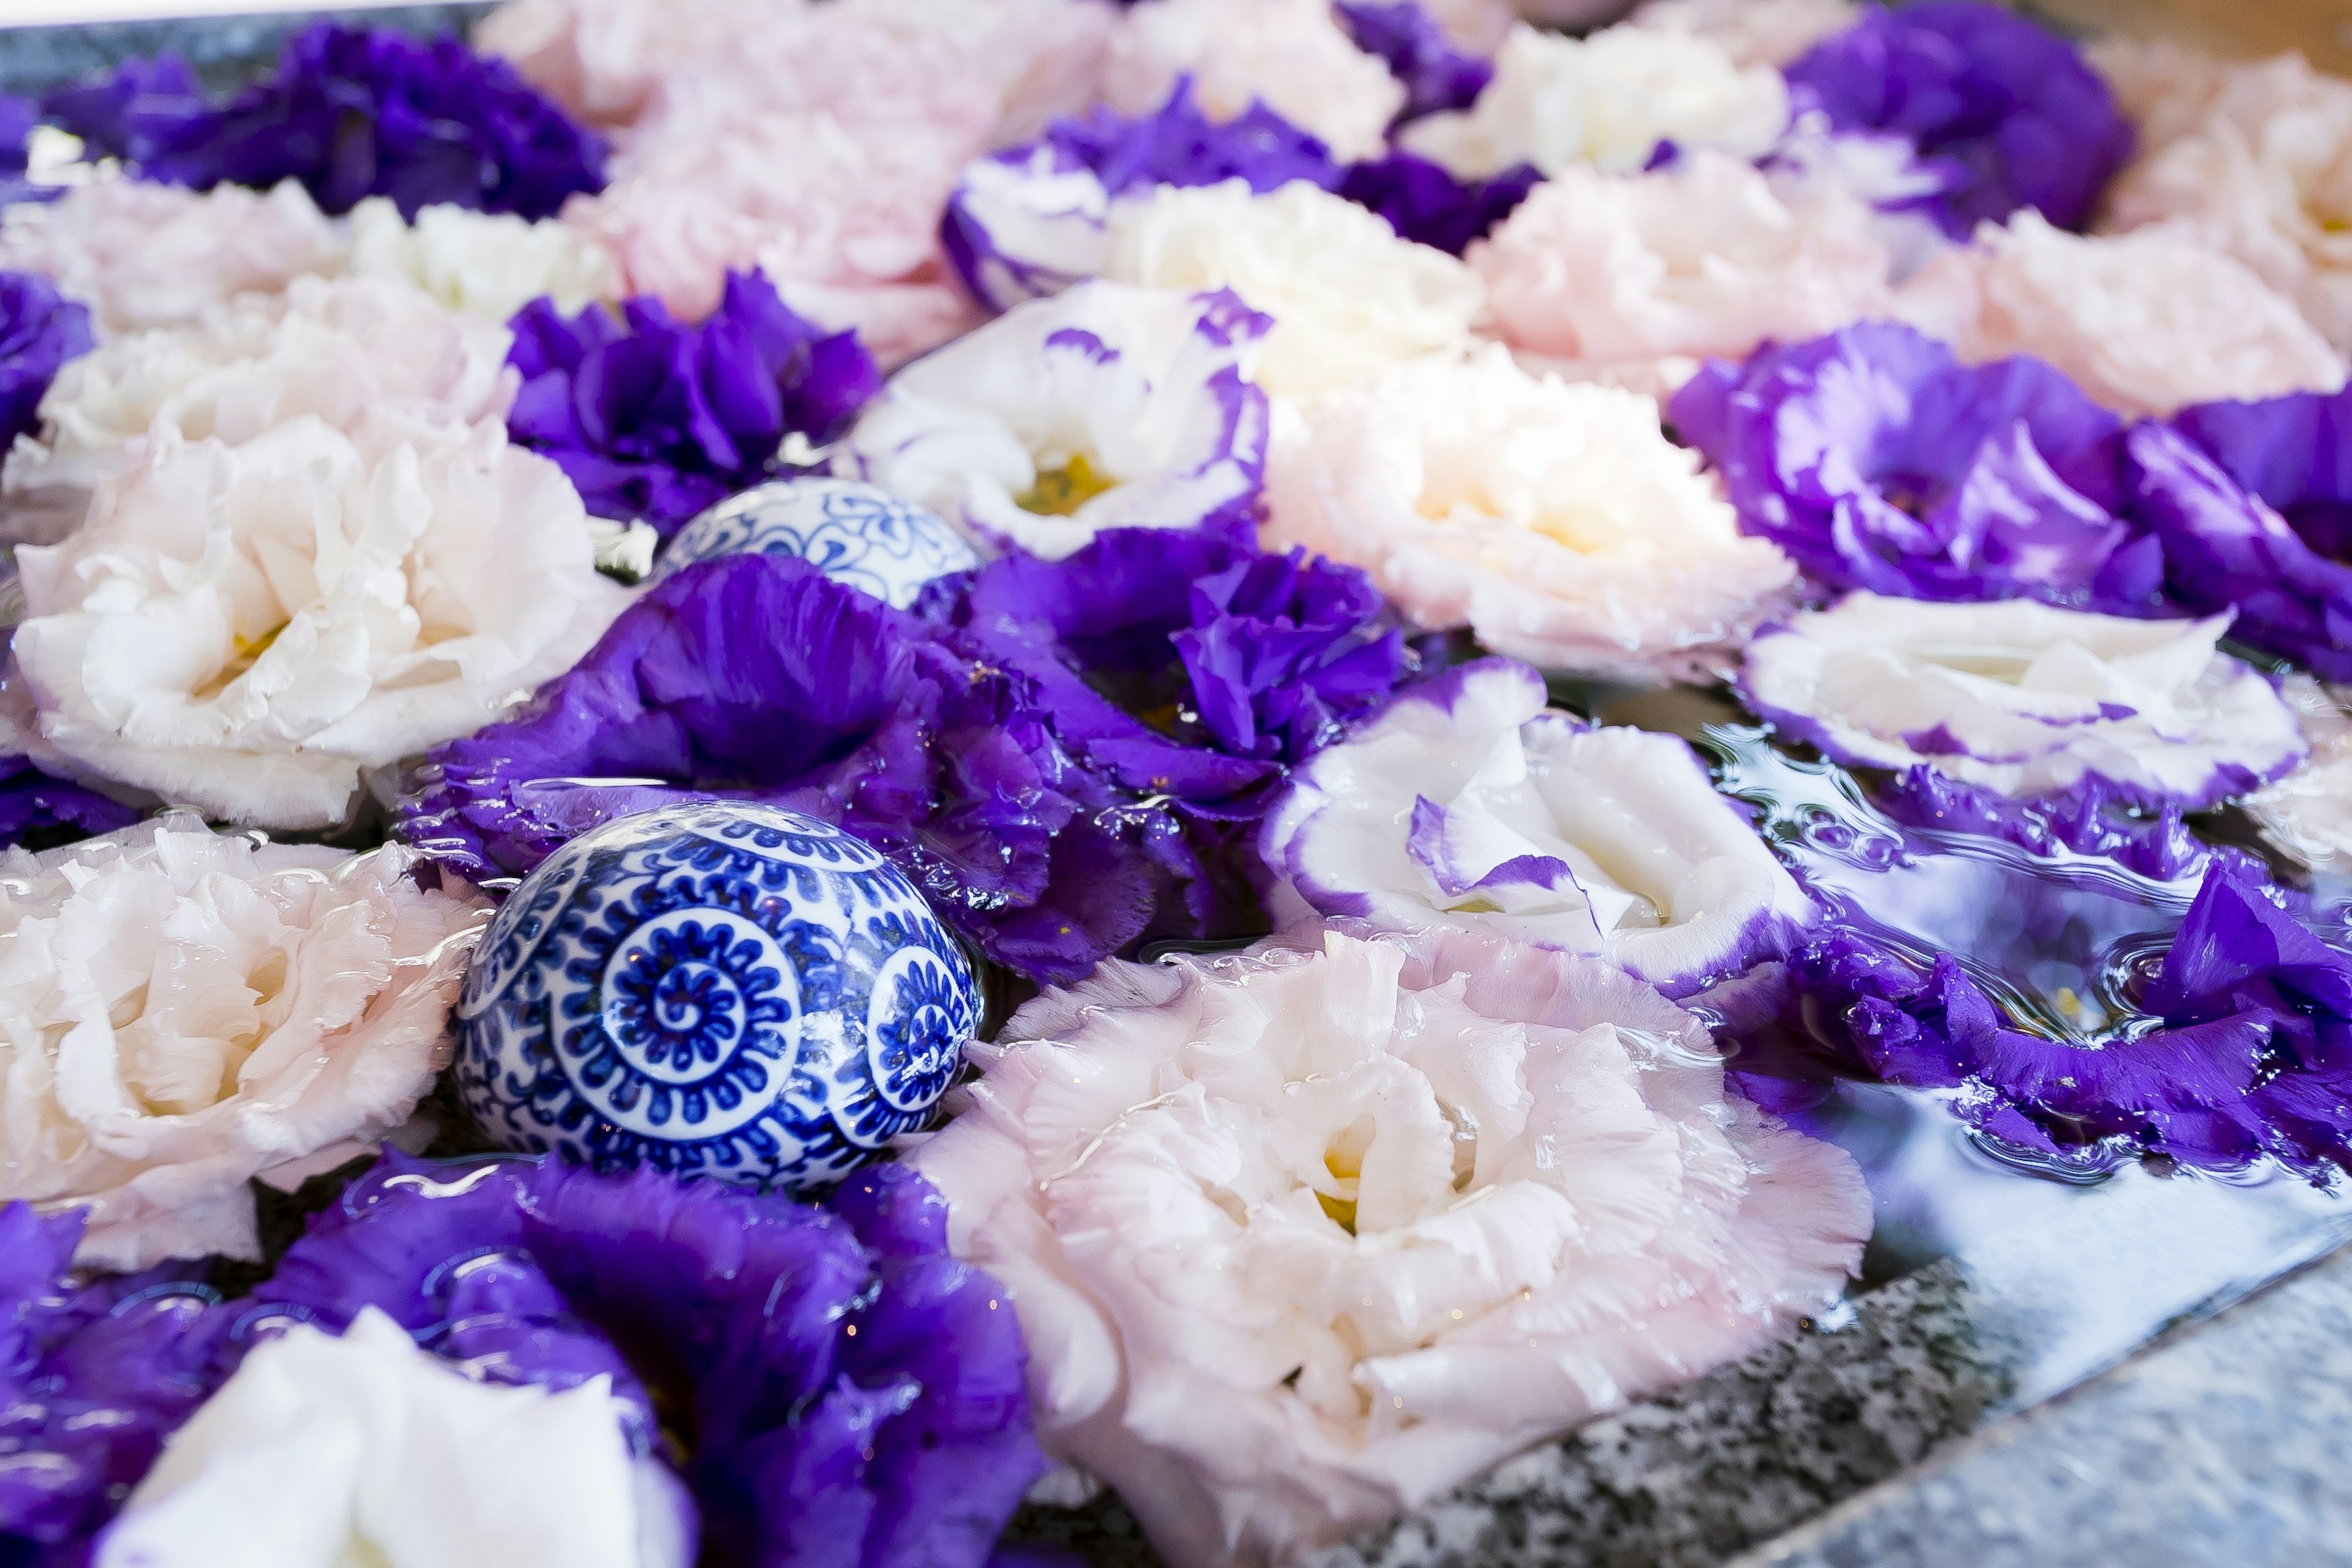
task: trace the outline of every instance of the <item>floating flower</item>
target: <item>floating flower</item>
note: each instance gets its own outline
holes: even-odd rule
[[[1434,113],[1469,109],[1493,79],[1494,68],[1483,56],[1456,48],[1440,24],[1417,0],[1343,0],[1333,8],[1358,47],[1386,61],[1391,74],[1406,89],[1406,101],[1399,111],[1397,124]]]
[[[2061,794],[2089,778],[2145,802],[2201,808],[2245,793],[2286,773],[2306,754],[2294,712],[2261,673],[2217,649],[2230,616],[2201,621],[2135,620],[2063,610],[2024,600],[1973,605],[1926,604],[1856,592],[1827,610],[1804,613],[1750,644],[1739,689],[1752,710],[1841,763],[1893,769],[1923,764],[2008,796]]]
[[[913,1157],[948,1199],[955,1251],[997,1276],[1021,1315],[1044,1444],[1118,1488],[1162,1558],[1180,1566],[1292,1559],[1437,1495],[1506,1456],[1764,1344],[1836,1296],[1869,1228],[1868,1199],[1851,1161],[1727,1096],[1706,1028],[1640,982],[1589,960],[1465,935],[1405,947],[1330,935],[1313,952],[1265,948],[1223,960],[1108,965],[1088,982],[1030,1004],[990,1047],[959,1117]]]
[[[1673,995],[1683,995],[1781,953],[1813,916],[1812,907],[1738,810],[1717,793],[1705,769],[1679,738],[1629,729],[1593,729],[1548,710],[1544,680],[1526,665],[1487,659],[1401,697],[1374,721],[1303,765],[1262,829],[1261,856],[1281,882],[1291,912],[1362,921],[1371,929],[1412,933],[1464,930],[1606,960]]]
[[[1467,259],[1485,281],[1497,333],[1516,350],[1651,392],[1670,393],[1708,356],[1743,358],[1765,342],[1809,340],[1887,308],[1894,258],[1875,233],[1872,210],[1842,190],[1822,186],[1784,195],[1754,166],[1701,149],[1656,172],[1608,176],[1583,167],[1567,169],[1542,185]]]
[[[2173,89],[2143,126],[2141,157],[2116,180],[2099,223],[2103,232],[2121,232],[2158,224],[2241,261],[2299,306],[2314,326],[2341,351],[2352,353],[2352,83],[2318,72],[2300,55],[2289,54],[2257,62],[2231,65],[2207,60],[2166,73]]]
[[[1582,163],[1613,174],[1643,169],[1664,141],[1684,147],[1713,147],[1748,158],[1768,151],[1789,121],[1789,100],[1779,73],[1768,67],[1740,68],[1715,41],[1688,33],[1620,26],[1580,39],[1516,27],[1496,56],[1494,81],[1468,110],[1433,115],[1404,129],[1399,142],[1465,178],[1491,179],[1516,164],[1531,163],[1549,177]]]
[[[1392,78],[1383,60],[1359,48],[1327,0],[1145,0],[1128,10],[1123,27],[1113,37],[1104,86],[1108,103],[1125,114],[1142,115],[1164,102],[1181,78],[1191,77],[1202,108],[1213,120],[1234,120],[1261,102],[1284,120],[1312,133],[1343,160],[1373,157],[1384,150],[1387,128],[1407,103],[1407,89]]]
[[[1787,559],[1768,542],[1739,538],[1736,518],[1688,453],[1666,441],[1651,398],[1612,388],[1528,374],[1497,348],[1467,363],[1411,366],[1320,400],[1276,447],[1269,465],[1266,539],[1359,565],[1419,625],[1433,630],[1469,626],[1486,647],[1550,670],[1652,683],[1698,675],[1730,656],[1754,626],[1777,611],[1795,575]]]
[[[365,771],[481,728],[517,691],[571,666],[623,605],[625,592],[597,574],[581,500],[553,465],[507,445],[495,424],[467,432],[417,430],[397,443],[371,447],[306,416],[238,445],[159,437],[131,470],[100,486],[88,520],[63,545],[18,551],[27,609],[14,636],[14,657],[37,710],[42,748],[98,774],[232,821],[279,828],[330,828],[345,821]]]
[[[384,1314],[367,1308],[339,1338],[298,1321],[256,1346],[222,1386],[177,1429],[91,1554],[96,1568],[173,1568],[240,1558],[279,1541],[301,1541],[332,1555],[403,1568],[555,1554],[576,1568],[681,1568],[691,1560],[692,1522],[657,1459],[632,1458],[623,1429],[626,1405],[605,1374],[558,1392],[477,1380],[423,1349]]]
[[[1240,179],[1191,190],[1164,187],[1114,206],[1107,279],[1150,288],[1187,291],[1229,289],[1274,321],[1251,374],[1273,396],[1307,396],[1346,384],[1402,360],[1466,352],[1472,324],[1484,308],[1484,290],[1475,275],[1451,256],[1400,238],[1386,223],[1350,201],[1299,181],[1258,196]]]
[[[52,775],[22,756],[0,753],[0,849],[12,848],[27,840],[50,841],[110,832],[138,819],[137,811],[95,791]]]
[[[575,312],[593,301],[617,300],[621,292],[618,270],[611,256],[567,226],[441,205],[424,208],[409,222],[388,199],[372,198],[352,209],[349,270],[357,275],[395,278],[411,284],[450,310],[504,322],[536,300],[549,297],[559,310]]]
[[[97,482],[136,463],[138,445],[162,436],[242,443],[299,417],[315,417],[341,431],[355,433],[371,421],[415,424],[452,431],[503,415],[515,389],[503,367],[509,335],[499,322],[452,313],[413,288],[386,279],[299,278],[280,295],[248,295],[206,311],[195,325],[114,337],[69,367],[42,402],[43,437],[12,455],[5,472],[8,493],[77,523]]]
[[[129,180],[100,180],[66,189],[55,201],[10,206],[0,223],[0,263],[50,275],[66,294],[89,305],[100,328],[112,334],[195,324],[215,308],[245,292],[276,293],[303,274],[334,275],[343,269],[348,241],[337,225],[322,214],[300,184],[290,180],[264,194],[232,185],[204,192]]]
[[[1866,10],[1856,25],[1826,39],[1785,68],[1790,90],[1800,101],[1822,109],[1837,130],[1895,132],[1911,138],[1923,157],[1948,161],[1966,172],[1965,182],[1935,207],[1948,234],[1964,240],[1982,221],[2001,221],[2021,207],[2032,207],[2062,229],[2084,226],[2107,182],[2130,158],[2134,136],[2105,83],[2069,42],[2008,9],[1975,0],[1927,0],[1927,4]]]
[[[523,876],[568,839],[618,816],[690,799],[758,800],[837,824],[889,855],[940,910],[999,961],[1029,974],[1074,976],[1143,932],[1156,874],[1095,817],[1110,797],[1055,744],[1024,679],[978,668],[935,643],[921,624],[800,561],[737,555],[667,575],[623,613],[600,643],[515,717],[433,752],[421,794],[403,804],[401,837],[472,876]]]
[[[1969,835],[2000,840],[2050,860],[2071,855],[2098,858],[2158,882],[2174,882],[2198,874],[2213,860],[2244,854],[2209,844],[2189,827],[2180,805],[2148,805],[2143,793],[2087,775],[2062,795],[2016,798],[1960,782],[1929,763],[1907,767],[1871,791],[1871,803],[1894,823],[1926,833]],[[2309,682],[2288,682],[2285,694],[2302,709],[2300,689]]]
[[[592,513],[619,520],[643,519],[667,536],[712,505],[778,471],[787,433],[824,443],[838,433],[879,386],[873,361],[851,332],[827,334],[787,308],[764,277],[730,275],[719,310],[699,327],[680,326],[656,300],[633,300],[619,312],[596,304],[568,319],[551,300],[536,300],[516,318],[510,361],[523,380],[507,424],[513,439],[552,458],[577,488]]]
[[[1761,351],[1741,365],[1710,363],[1674,397],[1667,414],[1675,429],[1720,473],[1744,531],[1774,542],[1819,584],[1916,598],[1970,600],[2021,596],[2076,607],[2143,615],[2158,607],[2164,564],[2159,545],[2128,519],[2117,419],[2050,366],[2027,357],[1966,368],[1947,346],[1894,323],[1864,322],[1806,344]]]
[[[1945,250],[1906,286],[1897,312],[1976,364],[2028,353],[2057,367],[2099,401],[2126,415],[2166,415],[2186,405],[2228,398],[2252,399],[2301,391],[2334,391],[2345,384],[2346,362],[2294,307],[2247,268],[2169,229],[2147,229],[2115,237],[2081,237],[2062,232],[2029,207],[2002,226],[1984,225],[1969,247]]]
[[[487,15],[472,35],[477,48],[506,58],[524,79],[585,123],[606,128],[625,127],[637,120],[671,73],[727,51],[801,8],[772,0],[712,0],[667,15],[637,0],[509,0]]]
[[[1848,29],[1863,17],[1863,6],[1854,0],[1643,0],[1628,20],[1636,26],[1692,33],[1710,38],[1742,66],[1788,66],[1822,42]]]
[[[41,856],[10,851],[0,902],[0,991],[7,1069],[5,1197],[52,1209],[83,1205],[90,1222],[77,1256],[84,1262],[133,1269],[173,1257],[260,1256],[249,1178],[289,1186],[364,1152],[403,1122],[451,1055],[446,1023],[481,914],[473,902],[416,888],[406,877],[414,857],[395,847],[352,858],[331,848],[264,845],[177,818]]]
[[[2289,681],[2284,692],[2298,709],[2312,752],[2303,765],[2239,803],[2261,827],[2265,839],[2308,867],[2333,867],[2352,855],[2352,714],[2346,710],[2347,692],[2342,689],[2327,689],[2309,681]]]
[[[88,310],[62,296],[51,280],[37,274],[0,271],[0,454],[40,430],[40,407],[55,378],[68,362],[89,353],[94,342]]]
[[[1244,377],[1239,364],[1268,326],[1231,294],[1188,295],[1097,282],[1025,304],[898,374],[844,440],[834,460],[836,472],[870,480],[957,523],[978,543],[1059,559],[1109,527],[1186,528],[1250,516],[1263,480],[1269,417],[1266,395]]]
[[[1381,159],[1348,165],[1338,187],[1340,195],[1384,218],[1400,237],[1457,257],[1504,221],[1541,181],[1542,175],[1531,165],[1520,164],[1491,180],[1463,182],[1434,162],[1405,153],[1392,153]]]

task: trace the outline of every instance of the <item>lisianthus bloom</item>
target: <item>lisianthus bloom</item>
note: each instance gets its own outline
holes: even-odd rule
[[[849,432],[834,459],[837,473],[869,480],[940,514],[985,547],[1014,546],[1052,559],[1070,554],[1107,527],[1183,528],[1250,516],[1263,481],[1269,422],[1267,397],[1239,368],[1269,325],[1229,293],[1185,294],[1094,281],[1053,298],[1031,301],[898,374]]]
[[[129,180],[100,180],[68,188],[55,201],[10,206],[0,220],[0,264],[49,274],[66,294],[89,306],[99,328],[112,333],[194,325],[212,309],[244,292],[277,293],[297,276],[340,272],[348,245],[337,224],[321,214],[301,184],[289,180],[265,194],[230,185],[205,192]]]
[[[1492,178],[1516,164],[1530,163],[1549,176],[1579,164],[1591,164],[1606,174],[1629,172],[1646,166],[1662,141],[1684,147],[1708,146],[1749,158],[1768,151],[1788,123],[1790,104],[1780,76],[1769,67],[1740,68],[1717,43],[1694,34],[1629,26],[1612,27],[1580,39],[1515,27],[1496,58],[1494,81],[1467,110],[1433,115],[1403,129],[1399,142],[1465,178]]]
[[[2006,226],[1986,224],[1969,247],[1946,249],[1906,285],[1896,313],[1952,345],[1964,362],[1976,364],[2028,353],[2064,372],[2095,398],[2126,415],[2163,415],[2195,403],[2338,389],[2346,384],[2346,362],[2294,308],[2243,265],[2173,230],[2155,227],[2113,237],[2082,237],[2062,232],[2029,207],[2015,214]]]
[[[1864,592],[1761,634],[1748,647],[1739,689],[1752,710],[1840,762],[1890,769],[1923,764],[2010,796],[2061,793],[2089,778],[2148,803],[2203,807],[2245,793],[2290,771],[2307,752],[2295,713],[2261,673],[2217,649],[2231,616],[2200,621],[2129,619],[2064,610],[2023,600],[1971,605],[1892,599]]]
[[[685,1568],[692,1557],[691,1515],[656,1459],[632,1458],[623,1421],[635,1411],[615,1394],[609,1373],[560,1391],[475,1380],[419,1345],[386,1315],[366,1308],[339,1338],[299,1321],[253,1348],[225,1384],[176,1432],[91,1552],[93,1568],[196,1568],[291,1539],[390,1568],[490,1568],[546,1552],[579,1568]]]
[[[1755,626],[1780,609],[1795,571],[1771,542],[1740,537],[1736,518],[1689,453],[1665,439],[1653,399],[1629,391],[1529,374],[1497,346],[1467,362],[1412,365],[1317,401],[1277,443],[1268,467],[1266,539],[1360,566],[1408,616],[1430,630],[1470,627],[1486,647],[1550,670],[1654,684],[1697,675],[1729,658]]]
[[[356,275],[392,277],[410,283],[448,309],[504,322],[534,300],[548,297],[560,310],[575,311],[593,301],[617,300],[622,293],[618,268],[609,254],[566,225],[438,205],[422,209],[409,221],[385,198],[371,198],[354,208],[350,217],[350,271]]]
[[[258,1257],[250,1178],[290,1186],[366,1152],[404,1121],[450,1056],[446,1020],[482,911],[472,900],[421,890],[407,879],[415,857],[395,846],[354,858],[331,848],[259,844],[181,817],[37,856],[9,851],[0,899],[1,1048],[6,1055],[5,1198],[89,1212],[79,1259],[125,1269],[212,1253]]]
[[[2176,70],[2164,73],[2168,92],[2143,126],[2141,157],[2116,180],[2099,223],[2103,233],[2161,225],[2240,260],[2299,305],[2309,321],[2340,350],[2352,353],[2352,83],[2317,71],[2298,53],[2250,63],[2199,62],[2184,83]]]
[[[2005,841],[2044,859],[2069,854],[2099,858],[2158,882],[2172,882],[2199,874],[2217,858],[2253,867],[2253,857],[2204,841],[2190,827],[2179,804],[2149,805],[2142,793],[2087,774],[2062,795],[2014,797],[1962,782],[1929,764],[1918,764],[1891,775],[1870,792],[1870,802],[1893,823],[1927,833],[1966,835]],[[2285,694],[2305,711],[2301,697],[2312,684],[2307,679],[2287,682]]]
[[[1056,120],[1037,141],[1004,150],[967,166],[950,199],[942,226],[942,243],[961,281],[984,307],[1001,312],[1027,299],[1055,293],[1100,273],[1108,261],[1109,203],[1118,195],[1160,184],[1202,185],[1238,178],[1261,194],[1300,178],[1329,188],[1341,177],[1323,143],[1258,104],[1222,123],[1201,113],[1189,78],[1180,78],[1164,105],[1131,119],[1097,105],[1083,119]]]
[[[1468,931],[1604,959],[1675,996],[1781,954],[1815,911],[1738,808],[1717,793],[1704,767],[1679,738],[1629,729],[1594,729],[1548,709],[1544,679],[1523,664],[1486,659],[1399,697],[1378,719],[1301,767],[1263,827],[1259,851],[1283,887],[1278,913],[1353,919],[1382,931]]]
[[[509,361],[523,379],[507,424],[514,440],[551,458],[575,485],[593,514],[623,521],[644,519],[666,536],[713,504],[777,471],[788,432],[822,443],[833,439],[879,387],[879,372],[853,332],[826,333],[786,307],[765,277],[730,274],[718,311],[698,326],[680,326],[655,299],[633,299],[618,311],[598,303],[567,318],[551,300],[537,300],[515,319]]]
[[[569,195],[602,187],[603,139],[572,122],[556,106],[526,85],[504,61],[476,57],[454,36],[426,43],[393,29],[359,29],[320,23],[289,39],[273,75],[214,103],[190,94],[167,110],[150,94],[134,94],[111,123],[96,113],[68,116],[68,126],[99,151],[128,159],[142,178],[201,189],[229,183],[265,190],[290,178],[300,181],[327,213],[342,214],[371,195],[390,197],[406,216],[438,202],[534,218],[553,216]]]
[[[1582,167],[1565,170],[1543,184],[1467,259],[1485,281],[1495,327],[1513,349],[1648,391],[1668,394],[1710,356],[1743,358],[1766,341],[1805,341],[1886,309],[1895,259],[1874,232],[1872,209],[1844,192],[1826,185],[1784,195],[1752,164],[1701,149],[1656,172],[1608,175]]]
[[[40,847],[70,838],[112,831],[137,820],[137,811],[102,794],[53,775],[23,756],[0,753],[0,849],[12,848],[29,840]]]
[[[1039,977],[1074,976],[1143,932],[1156,875],[1096,813],[1111,803],[1108,790],[1080,772],[1055,742],[1024,678],[979,667],[940,646],[921,624],[803,562],[755,555],[721,558],[667,576],[622,614],[602,640],[515,717],[433,752],[420,794],[404,804],[400,836],[471,876],[524,876],[563,842],[615,816],[687,799],[755,800],[835,822],[890,856],[940,910],[999,962]]]
[[[2126,614],[2158,608],[2164,567],[2159,546],[2129,520],[2118,420],[2053,368],[2027,357],[1968,368],[1945,345],[1893,322],[1864,322],[1801,346],[1766,348],[1742,364],[1711,362],[1677,393],[1667,409],[1672,425],[1720,474],[1745,531],[1778,543],[1819,584],[1909,597],[1970,600],[2013,596]]]
[[[1381,159],[1348,165],[1338,188],[1342,195],[1384,218],[1400,237],[1457,257],[1509,216],[1543,178],[1532,165],[1520,164],[1489,180],[1460,180],[1438,163],[1408,153],[1393,152]]]
[[[242,443],[299,417],[314,417],[341,431],[356,432],[371,421],[418,425],[451,431],[502,416],[514,394],[514,380],[503,368],[509,335],[499,322],[453,313],[406,284],[395,280],[297,278],[283,294],[244,296],[205,311],[194,325],[112,337],[62,374],[41,404],[42,438],[11,455],[5,475],[8,494],[77,524],[94,485],[138,461],[139,444],[168,437]]]
[[[1382,58],[1407,95],[1393,125],[1437,112],[1469,109],[1493,79],[1493,64],[1480,55],[1456,48],[1437,19],[1416,0],[1343,0],[1333,8],[1359,48]]]
[[[1597,962],[1460,933],[1406,945],[1329,935],[1309,952],[1268,948],[1222,960],[1113,965],[1017,1013],[996,1045],[970,1047],[984,1067],[950,1124],[913,1156],[947,1198],[955,1252],[1002,1279],[1032,1351],[1031,1384],[1045,1446],[1118,1488],[1162,1558],[1179,1568],[1292,1559],[1423,1501],[1519,1449],[1759,1347],[1835,1298],[1869,1228],[1869,1200],[1848,1156],[1786,1129],[1727,1093],[1707,1030],[1648,986]]]
[[[1868,10],[1855,26],[1826,39],[1785,68],[1790,90],[1799,101],[1822,110],[1838,130],[1898,132],[1913,141],[1923,157],[1950,161],[1968,175],[1934,210],[1950,235],[1964,239],[1984,220],[1998,221],[2028,205],[2062,228],[2080,228],[2088,221],[2106,183],[2130,158],[2134,136],[2107,88],[2072,44],[2009,9],[1976,0],[1927,0],[1927,4]]]
[[[94,341],[88,310],[63,296],[51,279],[37,274],[0,271],[0,454],[41,428],[40,408],[57,374],[68,362],[89,352]]]
[[[328,828],[346,821],[364,772],[482,727],[516,692],[570,667],[625,603],[625,591],[598,574],[578,495],[551,464],[508,445],[494,423],[466,432],[417,429],[396,442],[363,443],[305,416],[238,445],[158,437],[133,468],[100,485],[87,521],[62,545],[18,551],[27,608],[13,653],[37,713],[38,761],[62,755],[80,769],[241,824],[291,829]]]
[[[1465,353],[1486,300],[1480,280],[1462,263],[1433,247],[1401,239],[1387,223],[1344,197],[1298,181],[1260,196],[1239,179],[1198,188],[1162,187],[1113,206],[1107,279],[1150,288],[1184,290],[1229,289],[1274,321],[1251,374],[1275,396],[1308,396],[1351,382],[1401,360]]]
[[[2346,705],[2352,693],[2306,681],[2289,681],[2284,692],[2297,707],[2311,751],[2303,765],[2241,802],[2271,844],[2309,867],[2333,867],[2352,855],[2352,716]]]
[[[1382,59],[1358,47],[1328,0],[1142,0],[1129,10],[1112,44],[1103,89],[1111,106],[1129,115],[1145,114],[1164,101],[1180,78],[1191,76],[1202,110],[1213,120],[1234,120],[1261,101],[1288,122],[1313,133],[1342,159],[1370,158],[1384,150],[1387,128],[1406,105],[1408,94]]]
[[[1862,17],[1863,8],[1855,0],[1643,0],[1629,19],[1632,26],[1698,34],[1715,41],[1742,67],[1760,64],[1777,67],[1789,65],[1821,42],[1849,28]]]
[[[586,124],[607,129],[625,128],[640,116],[671,71],[719,53],[761,27],[770,27],[803,8],[798,0],[714,0],[667,15],[639,0],[510,0],[491,11],[474,30],[472,42],[482,52],[505,58],[523,78]]]

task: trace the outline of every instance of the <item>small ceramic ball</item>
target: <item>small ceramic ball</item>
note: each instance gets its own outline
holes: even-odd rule
[[[855,837],[794,812],[740,803],[695,803],[621,816],[568,843],[525,879],[499,913],[476,953],[459,1003],[458,1085],[469,1110],[495,1142],[520,1152],[560,1150],[604,1170],[643,1166],[798,1194],[836,1182],[898,1134],[921,1125],[953,1078],[980,1015],[973,974],[962,950],[901,873]]]
[[[868,483],[825,478],[773,480],[721,502],[681,528],[662,555],[656,580],[698,562],[732,554],[759,553],[804,558],[833,578],[905,609],[931,580],[979,564],[972,547],[939,516]]]

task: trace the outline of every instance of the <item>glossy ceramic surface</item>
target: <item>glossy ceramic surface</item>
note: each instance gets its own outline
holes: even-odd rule
[[[753,552],[807,559],[835,580],[848,584],[901,608],[910,605],[924,585],[939,577],[977,566],[978,559],[969,543],[940,517],[870,484],[824,477],[774,480],[724,501],[688,523],[668,545],[656,574],[657,579],[699,561]]]

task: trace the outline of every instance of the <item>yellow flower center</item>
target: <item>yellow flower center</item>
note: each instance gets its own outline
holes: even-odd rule
[[[1072,457],[1062,468],[1039,471],[1031,489],[1016,499],[1017,506],[1034,515],[1062,517],[1073,516],[1087,501],[1116,486],[1117,479],[1098,472],[1082,453]]]

